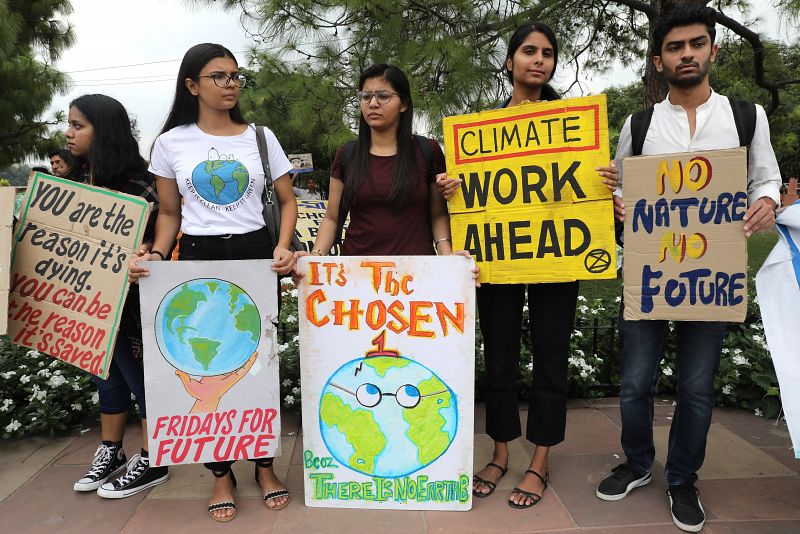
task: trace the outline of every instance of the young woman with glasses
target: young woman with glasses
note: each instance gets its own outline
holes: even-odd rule
[[[508,443],[522,435],[518,412],[517,381],[519,369],[521,326],[526,290],[530,316],[533,385],[528,413],[526,438],[536,445],[529,467],[520,483],[512,490],[507,503],[513,508],[528,508],[538,503],[549,482],[548,457],[550,448],[565,439],[569,345],[573,327],[579,284],[575,281],[558,283],[519,284],[483,284],[478,290],[478,306],[480,326],[484,341],[486,372],[485,376],[486,430],[495,443],[492,461],[474,475],[473,495],[479,498],[487,497],[493,493],[499,480],[507,472],[509,455]],[[544,24],[533,22],[519,26],[510,39],[505,64],[507,76],[512,85],[512,95],[498,107],[503,108],[529,102],[560,99],[559,95],[549,84],[555,72],[558,58],[558,45],[552,30]],[[448,199],[460,186],[460,181],[440,174],[437,179],[443,195]],[[613,166],[597,168],[602,180],[611,191],[616,190],[617,172]]]
[[[100,496],[108,498],[121,498],[129,496],[166,481],[169,475],[166,467],[149,467],[141,326],[138,287],[131,287],[125,302],[107,379],[92,377],[98,388],[101,428],[101,443],[96,450],[90,471],[74,484],[74,491],[96,491]],[[143,252],[150,249],[158,210],[158,198],[154,189],[153,178],[139,152],[138,144],[132,133],[130,121],[126,110],[116,99],[100,94],[90,94],[76,98],[70,105],[68,113],[68,127],[65,133],[70,153],[75,159],[71,176],[74,180],[142,197],[153,205],[144,236]],[[122,444],[132,393],[135,398],[143,429],[142,452],[127,460]],[[120,473],[119,479],[110,480]]]
[[[361,110],[357,141],[338,150],[332,166],[328,206],[311,254],[327,255],[334,244],[340,225],[340,210],[349,213],[350,220],[342,248],[342,255],[411,255],[452,254],[448,213],[443,199],[436,188],[434,176],[445,169],[444,156],[438,142],[412,134],[413,104],[408,79],[400,69],[392,65],[378,64],[369,67],[361,74],[356,94]]]
[[[149,274],[146,268],[137,265],[139,260],[162,261],[173,247],[178,231],[182,230],[179,260],[236,260],[274,258],[272,270],[279,274],[290,273],[295,259],[289,249],[297,217],[297,207],[288,173],[291,166],[274,134],[265,128],[270,168],[281,211],[279,243],[272,243],[263,218],[261,197],[264,186],[264,176],[254,126],[246,123],[238,105],[239,92],[245,80],[232,53],[222,45],[205,43],[194,46],[186,53],[180,66],[174,102],[165,124],[152,149],[150,170],[155,174],[161,204],[152,251],[132,261],[130,272],[132,281]],[[232,520],[237,512],[233,498],[236,482],[231,467],[233,461],[205,463],[215,476],[215,485],[208,509],[213,520],[224,522]],[[266,506],[274,511],[289,505],[289,493],[273,472],[272,458],[256,459],[255,475],[262,489]],[[232,376],[241,377],[248,373],[252,358]],[[188,392],[195,384],[188,378],[182,378]]]

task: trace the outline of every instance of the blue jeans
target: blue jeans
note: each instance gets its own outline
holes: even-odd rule
[[[714,378],[719,367],[721,351],[728,324],[723,322],[700,322],[676,321],[674,325],[677,344],[676,364],[677,370],[677,404],[670,429],[665,474],[668,485],[693,484],[697,479],[697,472],[703,463],[714,401]],[[621,373],[620,406],[622,425],[621,443],[629,464],[640,473],[650,472],[655,456],[655,448],[653,440],[653,390],[659,374],[665,337],[668,331],[668,321],[643,320],[639,321],[627,321],[623,319],[621,305],[619,323],[621,354]]]
[[[146,413],[143,362],[134,358],[128,339],[123,335],[118,335],[115,345],[112,359],[110,363],[108,379],[104,380],[93,375],[92,379],[98,389],[100,413],[105,414],[113,414],[128,413],[132,393],[135,397],[140,417],[145,420]]]

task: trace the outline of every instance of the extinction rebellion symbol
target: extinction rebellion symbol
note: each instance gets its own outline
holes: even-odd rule
[[[595,249],[589,252],[588,252],[584,260],[584,265],[587,271],[594,274],[605,272],[609,267],[611,262],[611,256],[609,252],[603,249]]]

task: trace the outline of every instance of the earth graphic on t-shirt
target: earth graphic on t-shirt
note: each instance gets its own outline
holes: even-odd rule
[[[398,355],[369,356],[348,362],[335,371],[322,390],[319,410],[321,435],[330,453],[343,465],[368,476],[391,478],[406,476],[432,463],[448,449],[455,436],[458,424],[457,398],[452,390],[428,368],[415,361]]]
[[[207,201],[219,205],[227,205],[236,202],[244,195],[249,183],[249,171],[242,163],[234,159],[209,159],[198,164],[192,172],[191,181],[198,194]]]
[[[173,367],[195,376],[213,376],[228,373],[241,367],[259,346],[261,320],[259,312],[250,296],[240,287],[230,282],[212,278],[202,278],[183,283],[169,291],[160,304],[155,319],[157,345],[166,359]]]

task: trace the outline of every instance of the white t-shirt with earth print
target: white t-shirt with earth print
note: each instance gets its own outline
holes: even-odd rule
[[[255,128],[252,124],[242,134],[235,136],[216,136],[205,133],[196,124],[177,126],[158,137],[153,148],[149,170],[157,176],[176,180],[179,191],[184,200],[181,229],[185,234],[201,236],[248,233],[264,227],[261,198],[264,187],[264,174],[257,144]],[[265,127],[271,173],[274,180],[286,174],[292,167],[273,132]]]

